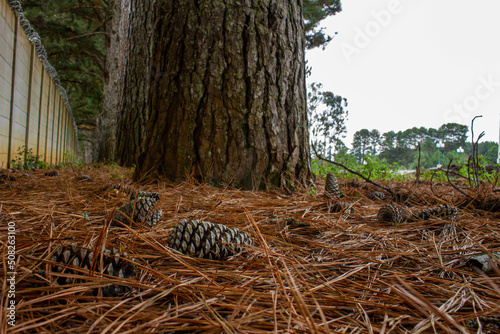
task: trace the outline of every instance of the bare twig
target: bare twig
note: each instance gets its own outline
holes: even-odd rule
[[[447,179],[449,184],[458,191],[470,199],[473,200],[473,198],[466,193],[460,189],[450,180],[449,173],[451,164],[453,161],[453,159],[451,159],[448,165],[446,172]]]
[[[485,135],[484,131],[479,135],[477,141],[474,141],[474,122],[476,118],[481,118],[482,116],[481,114],[480,116],[476,116],[472,119],[471,126],[472,146],[473,166],[472,164],[473,170],[474,182],[477,189],[479,191],[479,168],[478,149],[478,143],[480,139]]]
[[[418,184],[420,180],[420,170],[421,152],[421,147],[420,142],[416,145],[418,145],[418,162],[416,172],[416,180],[415,185],[419,185]]]

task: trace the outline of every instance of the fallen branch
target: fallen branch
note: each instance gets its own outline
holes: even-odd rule
[[[319,154],[318,153],[314,145],[311,145],[315,154],[318,158],[319,159],[332,164],[340,167],[346,170],[352,174],[359,176],[367,182],[387,191],[388,192],[395,198],[395,194],[393,190],[389,188],[370,180],[369,177],[366,177],[360,173],[350,169],[346,166],[337,162],[332,161],[323,157]]]

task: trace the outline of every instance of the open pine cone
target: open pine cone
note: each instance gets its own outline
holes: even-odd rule
[[[216,224],[204,221],[195,220],[189,221],[183,220],[175,225],[168,235],[168,246],[184,254],[197,257],[211,259],[222,259],[238,253],[243,250],[243,245],[254,245],[254,243],[247,233],[239,231],[237,228],[229,228],[220,224]]]
[[[81,279],[66,277],[59,277],[56,281],[60,284],[68,284],[85,281],[85,277],[92,268],[94,257],[98,256],[94,268],[94,272],[100,273],[101,267],[101,254],[96,254],[90,250],[79,246],[75,244],[68,245],[63,245],[56,249],[51,258],[51,261],[61,265],[52,265],[52,271],[67,274],[81,275]],[[127,256],[126,252],[122,255],[116,250],[110,251],[107,248],[102,256],[102,264],[103,272],[101,274],[121,278],[129,278],[135,276],[135,266],[123,258]],[[122,295],[130,290],[127,286],[122,286],[112,285],[103,289],[104,296],[117,296]]]
[[[428,208],[413,212],[411,215],[410,219],[414,221],[420,221],[429,219],[433,218],[446,217],[453,221],[458,220],[458,210],[455,208],[447,204],[443,204],[438,206]]]
[[[118,221],[128,226],[132,225],[129,218],[133,219],[133,222],[139,225],[144,224],[153,228],[160,219],[162,215],[162,211],[160,208],[154,209],[158,202],[157,197],[137,197],[137,199],[133,199],[115,211],[112,222],[112,225],[121,226],[121,225],[113,221],[114,220]]]
[[[377,220],[382,221],[388,222],[392,222],[396,224],[402,223],[407,221],[408,217],[408,214],[406,210],[394,204],[386,204],[381,207],[377,215]]]

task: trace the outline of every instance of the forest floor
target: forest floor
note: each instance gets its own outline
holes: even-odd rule
[[[43,171],[7,173],[0,181],[0,240],[3,254],[2,277],[15,277],[15,285],[3,278],[0,332],[7,333],[454,333],[500,333],[500,260],[494,256],[500,252],[500,214],[498,210],[499,193],[490,186],[484,186],[479,195],[464,187],[460,189],[474,198],[473,202],[447,183],[434,183],[432,190],[428,181],[384,184],[399,192],[400,205],[416,210],[447,203],[458,208],[459,219],[435,218],[396,225],[376,220],[379,209],[393,199],[371,200],[366,196],[377,188],[361,181],[339,180],[344,197],[340,200],[353,204],[354,212],[329,212],[336,200],[323,197],[323,180],[318,178],[316,191],[301,189],[291,193],[283,191],[245,191],[229,188],[218,188],[189,181],[179,184],[164,182],[145,185],[131,184],[137,189],[159,192],[163,217],[154,228],[104,227],[104,217],[127,201],[128,195],[108,187],[112,183],[130,184],[131,170],[115,167],[89,166],[82,169],[61,169],[58,176],[45,176]],[[167,247],[168,232],[182,219],[199,219],[234,227],[246,232],[255,240],[255,245],[232,257],[221,261],[195,258],[180,254]],[[99,270],[79,277],[83,280],[62,286],[55,279],[58,274],[51,269],[53,250],[69,242],[86,247],[117,249],[136,265],[136,276],[129,278],[118,278],[99,274]],[[125,295],[117,297],[102,297],[102,289],[114,285],[130,287]],[[8,246],[15,244],[16,274],[10,274]],[[274,218],[294,218],[305,226],[295,229]],[[483,265],[470,257],[487,253],[492,261]],[[15,316],[15,327],[9,325],[9,314]],[[15,310],[9,313],[7,306],[15,300]],[[83,172],[91,180],[83,180],[78,176]],[[15,238],[7,237],[14,227]],[[11,290],[15,289],[15,299],[9,297]]]

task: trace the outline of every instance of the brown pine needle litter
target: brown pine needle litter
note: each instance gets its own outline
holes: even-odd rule
[[[411,182],[386,185],[398,190],[398,204],[412,212],[443,204],[458,207],[458,219],[439,217],[397,224],[377,220],[377,213],[382,205],[393,203],[390,197],[375,201],[367,197],[374,189],[371,185],[355,186],[348,180],[339,180],[344,202],[351,204],[354,210],[335,212],[329,210],[339,199],[323,198],[323,180],[318,179],[317,191],[245,191],[229,188],[217,188],[191,181],[177,184],[162,181],[146,185],[130,184],[130,170],[116,167],[86,166],[84,172],[90,179],[71,169],[59,170],[59,176],[48,177],[41,171],[33,171],[31,177],[22,177],[23,172],[9,173],[16,179],[0,185],[0,238],[3,257],[2,312],[0,316],[0,333],[11,333],[500,333],[500,255],[500,214],[493,211],[498,207],[478,204],[498,202],[498,192],[484,187],[473,203],[447,183],[430,185],[423,181],[416,186]],[[168,247],[167,238],[172,227],[183,219],[208,221],[247,232],[255,242],[255,246],[247,246],[243,252],[222,260],[212,260],[186,256]],[[116,277],[103,273],[96,258],[92,270],[73,267],[73,271],[56,272],[52,257],[58,246],[77,243],[99,255],[105,249],[115,250],[136,269],[135,277]],[[132,188],[157,192],[163,214],[157,225],[111,226],[111,214],[129,200],[129,195],[112,187],[113,183],[129,184]],[[9,221],[16,224],[16,327],[9,326],[7,315],[7,231]],[[487,273],[470,264],[470,257],[483,253],[491,258]],[[102,293],[110,286],[128,287],[124,295],[107,297]],[[78,278],[73,283],[62,285],[60,277]],[[63,264],[68,271],[72,264]]]

